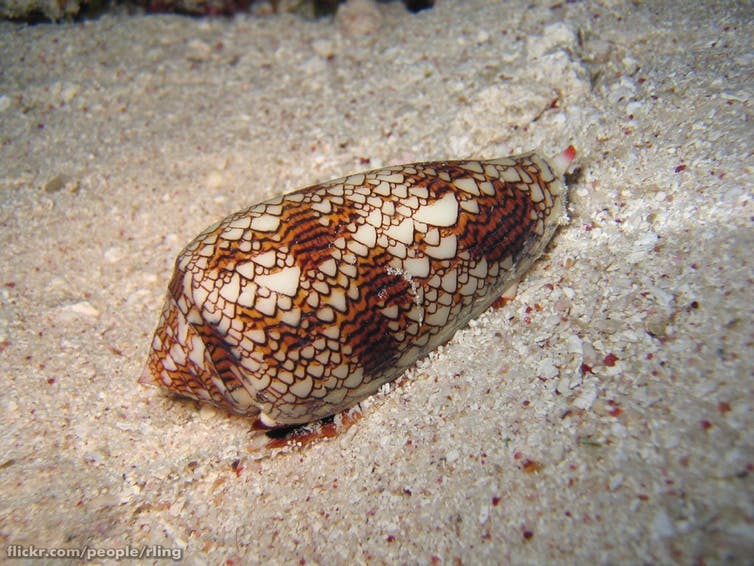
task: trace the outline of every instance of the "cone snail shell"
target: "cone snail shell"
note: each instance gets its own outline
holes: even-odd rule
[[[178,257],[141,383],[154,383],[181,396],[208,402],[239,414],[255,416],[259,426],[272,427],[305,423],[338,413],[377,391],[489,307],[542,253],[559,224],[566,222],[567,189],[561,178],[576,153],[571,146],[550,164],[535,152],[484,161],[440,161],[393,166],[314,185],[247,208],[206,229],[183,250]]]

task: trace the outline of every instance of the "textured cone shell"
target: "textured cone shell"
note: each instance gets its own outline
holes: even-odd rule
[[[540,256],[559,224],[566,220],[566,188],[543,158],[533,153],[487,161],[430,162],[390,167],[316,185],[256,205],[232,215],[204,231],[179,255],[145,371],[160,385],[180,395],[213,403],[240,414],[257,415],[270,426],[309,422],[339,412],[375,392],[482,312]]]

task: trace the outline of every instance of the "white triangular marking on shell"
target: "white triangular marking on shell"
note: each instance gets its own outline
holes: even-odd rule
[[[400,224],[389,227],[385,232],[387,236],[404,244],[409,245],[413,242],[414,225],[413,221],[410,217],[406,217]]]
[[[425,318],[425,323],[434,326],[441,327],[445,325],[448,319],[449,314],[450,310],[448,306],[440,306],[436,312],[429,315]]]
[[[457,286],[457,270],[452,270],[443,275],[441,285],[444,290],[449,293],[455,293]]]
[[[421,278],[425,277],[429,274],[430,266],[429,259],[425,256],[415,258],[408,258],[403,261],[403,266],[406,272],[412,276]]]
[[[363,368],[358,368],[350,374],[343,384],[347,388],[353,388],[357,386],[362,383],[363,379]]]
[[[238,273],[246,279],[252,279],[254,275],[255,268],[253,262],[245,262],[237,265],[235,269],[237,273]]]
[[[530,187],[530,196],[531,200],[535,203],[541,202],[544,198],[544,194],[538,184],[532,184]]]
[[[256,283],[273,291],[289,296],[295,296],[298,289],[300,276],[300,268],[296,266],[288,268],[284,268],[279,271],[265,275],[261,275],[256,278]]]
[[[244,286],[238,297],[237,302],[238,305],[244,307],[249,308],[253,307],[256,294],[256,287],[253,283],[249,283]]]
[[[399,173],[392,173],[390,174],[382,174],[378,175],[378,178],[388,183],[393,183],[398,184],[403,183],[404,179],[403,174]]]
[[[320,264],[318,267],[319,270],[326,275],[333,277],[337,274],[337,264],[333,258],[329,258]]]
[[[250,225],[251,229],[264,232],[270,232],[275,231],[279,228],[280,221],[280,217],[264,214],[260,216],[252,218]]]
[[[230,281],[222,286],[220,289],[220,295],[224,298],[230,303],[234,303],[237,301],[240,291],[240,278],[238,273],[234,273],[231,277]]]
[[[329,200],[325,199],[320,202],[314,202],[310,205],[312,209],[325,215],[332,213],[332,206]]]
[[[451,234],[442,238],[438,246],[430,246],[425,249],[426,254],[435,259],[450,259],[455,257],[457,249],[457,240],[455,234]]]
[[[468,161],[470,162],[465,162],[461,164],[464,169],[478,173],[483,173],[482,164],[476,161]]]
[[[332,288],[330,294],[326,299],[326,303],[332,306],[337,310],[341,312],[345,312],[347,303],[344,289],[340,288]]]
[[[469,271],[469,275],[476,278],[485,278],[487,275],[487,262],[486,258],[482,257],[478,263]]]
[[[248,216],[241,216],[228,224],[228,228],[238,228],[244,230],[248,229],[250,226],[251,218]]]
[[[276,295],[271,295],[268,297],[258,297],[255,303],[255,307],[257,311],[264,315],[268,316],[272,316],[275,312],[276,304]]]
[[[458,203],[455,197],[452,193],[448,192],[442,198],[424,206],[419,207],[412,217],[416,221],[435,226],[451,226],[456,223],[458,215]]]
[[[503,180],[510,183],[516,183],[520,182],[521,178],[515,168],[511,167],[507,167],[502,170],[500,174]]]
[[[298,308],[292,308],[294,309],[287,310],[283,312],[280,317],[281,322],[283,322],[291,326],[296,327],[299,325],[301,317],[301,310]]]
[[[394,304],[387,306],[381,310],[382,314],[388,318],[392,319],[396,319],[398,315],[398,306]]]
[[[466,210],[466,211],[474,214],[478,214],[479,210],[478,201],[471,199],[461,201],[460,205],[462,209]]]
[[[189,350],[189,359],[195,364],[199,367],[204,368],[205,350],[205,345],[202,339],[199,335],[193,335],[191,338],[191,347]]]
[[[313,382],[311,378],[307,376],[305,379],[298,381],[291,386],[290,387],[290,391],[295,395],[300,398],[304,398],[309,395],[311,391],[313,386]]]
[[[479,188],[477,182],[473,178],[469,177],[465,177],[454,180],[453,183],[458,189],[476,196],[480,196]]]
[[[369,248],[374,247],[376,240],[377,235],[374,227],[370,224],[363,224],[354,232],[353,237],[357,241]]]
[[[352,175],[348,177],[344,180],[344,184],[358,186],[363,184],[365,179],[365,174],[355,174],[357,175]]]
[[[378,229],[382,224],[382,213],[379,208],[374,208],[370,214],[365,219],[368,224]]]
[[[229,227],[225,229],[222,235],[222,238],[229,241],[235,241],[241,239],[245,231],[241,228],[233,227]]]

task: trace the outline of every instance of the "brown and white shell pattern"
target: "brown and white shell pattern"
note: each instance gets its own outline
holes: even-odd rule
[[[239,414],[257,416],[257,424],[272,427],[304,423],[336,414],[372,394],[485,310],[540,256],[559,224],[566,221],[566,187],[560,178],[542,157],[534,152],[486,161],[440,161],[393,166],[314,185],[247,208],[206,229],[179,254],[141,383],[153,382],[181,396],[209,402]]]

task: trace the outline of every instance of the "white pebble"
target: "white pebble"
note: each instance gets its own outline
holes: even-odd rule
[[[617,490],[622,484],[624,480],[624,476],[618,472],[610,478],[609,483],[609,490],[613,491]]]
[[[675,528],[671,519],[663,509],[660,509],[653,520],[651,532],[658,538],[667,538],[673,536],[675,533]]]
[[[336,16],[336,20],[341,30],[346,34],[352,36],[358,36],[370,34],[376,32],[380,27],[382,23],[382,16],[380,11],[376,4],[370,0],[349,0],[339,7]]]
[[[99,316],[99,311],[92,305],[87,301],[82,301],[77,303],[72,304],[67,307],[70,311],[79,314],[89,317],[95,317]]]
[[[55,317],[56,322],[63,324],[72,323],[82,318],[93,319],[97,318],[100,314],[98,310],[91,305],[88,301],[80,301],[80,302],[64,305],[58,308]]]
[[[570,334],[566,339],[567,352],[582,355],[583,353],[583,345],[581,340],[576,334]]]
[[[485,30],[481,30],[477,33],[476,40],[477,44],[482,44],[487,42],[490,38],[490,34]]]
[[[321,57],[326,58],[326,59],[335,56],[336,52],[336,48],[335,44],[332,40],[328,39],[317,39],[312,42],[312,48],[315,53]]]
[[[451,464],[458,460],[459,456],[459,454],[457,450],[450,450],[446,455],[446,463]]]
[[[559,370],[554,364],[551,358],[545,358],[539,363],[537,372],[539,376],[549,379],[556,377],[559,373]]]
[[[584,410],[590,409],[595,401],[597,396],[597,390],[593,385],[585,387],[579,396],[574,400],[573,404],[576,408]]]
[[[126,255],[125,251],[122,247],[116,246],[111,246],[105,250],[104,255],[105,260],[111,263],[116,263],[122,260]]]
[[[219,170],[215,170],[208,173],[205,179],[205,185],[210,189],[217,189],[221,187],[225,184],[225,177],[223,173]]]

